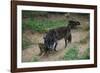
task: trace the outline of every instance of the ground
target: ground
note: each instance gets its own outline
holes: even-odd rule
[[[32,62],[33,61],[33,57],[35,57],[39,60],[37,61],[58,61],[63,60],[64,55],[66,51],[72,47],[77,46],[78,46],[79,51],[79,55],[82,55],[87,48],[89,48],[89,41],[88,43],[89,40],[84,38],[88,37],[89,33],[89,31],[85,30],[85,28],[84,27],[88,25],[86,24],[89,24],[87,17],[83,16],[84,17],[75,15],[73,16],[79,19],[77,20],[80,20],[81,25],[77,28],[79,29],[75,29],[71,30],[72,36],[72,41],[69,45],[68,43],[68,46],[65,48],[64,49],[65,43],[64,39],[60,40],[59,41],[57,47],[56,46],[57,52],[54,52],[48,56],[41,56],[37,55],[40,53],[40,50],[38,46],[38,43],[43,43],[43,37],[44,33],[39,33],[35,32],[37,33],[33,33],[29,30],[26,30],[23,35],[24,36],[28,38],[33,44],[26,49],[22,50],[22,62]],[[81,40],[87,41],[84,43],[85,42],[81,43],[80,43]]]

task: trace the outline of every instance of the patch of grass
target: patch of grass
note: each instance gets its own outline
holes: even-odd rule
[[[23,30],[27,28],[31,30],[39,32],[43,32],[47,31],[52,28],[52,29],[55,28],[63,26],[67,26],[67,21],[62,19],[52,20],[44,19],[43,21],[42,19],[40,20],[32,18],[28,18],[27,20],[23,20],[22,23],[22,28]]]
[[[35,56],[33,56],[32,61],[33,62],[37,62],[38,60],[39,59]]]
[[[64,60],[74,60],[78,59],[78,49],[76,48],[71,48],[65,53],[64,58]]]
[[[70,49],[66,51],[64,56],[64,60],[80,60],[85,59],[83,60],[88,59],[90,59],[90,54],[89,56],[90,52],[88,47],[86,50],[81,54],[83,55],[79,55],[79,51],[78,48],[70,48]]]

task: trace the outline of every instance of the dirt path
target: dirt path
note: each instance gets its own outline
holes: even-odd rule
[[[33,59],[33,57],[37,57],[39,61],[51,61],[64,60],[62,59],[64,55],[66,50],[72,47],[77,46],[78,46],[80,53],[81,55],[83,53],[86,48],[88,48],[88,44],[87,43],[83,44],[80,44],[79,42],[82,38],[83,40],[85,36],[86,37],[88,33],[87,31],[83,31],[73,30],[71,31],[72,33],[72,40],[71,44],[68,44],[67,48],[64,48],[65,44],[64,39],[63,39],[59,41],[56,50],[57,48],[57,52],[55,52],[51,54],[47,57],[45,56],[38,56],[38,55],[40,51],[37,43],[43,43],[43,34],[36,33],[32,35],[32,33],[30,36],[26,34],[23,34],[29,38],[27,39],[30,39],[33,44],[34,42],[34,45],[32,45],[28,48],[23,50],[22,55],[22,62],[31,62]],[[29,32],[28,33],[29,35]]]

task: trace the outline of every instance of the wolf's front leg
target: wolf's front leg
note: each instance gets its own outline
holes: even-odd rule
[[[56,49],[58,43],[56,41],[54,44],[54,51],[58,51]]]

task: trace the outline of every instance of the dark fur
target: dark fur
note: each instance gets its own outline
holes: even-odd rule
[[[69,20],[68,25],[67,27],[62,27],[54,29],[52,29],[47,32],[45,37],[44,38],[44,44],[47,49],[48,47],[48,50],[50,50],[54,49],[56,52],[56,47],[58,43],[57,41],[63,38],[65,39],[65,48],[67,46],[67,42],[71,42],[72,38],[71,31],[71,29],[75,29],[79,24],[80,26],[80,22],[78,21]]]
[[[45,37],[44,38],[44,43],[46,47],[52,50],[53,48],[56,52],[56,47],[58,43],[58,39],[59,40],[63,38],[65,39],[65,48],[67,46],[67,42],[71,42],[72,37],[71,33],[71,29],[70,26],[66,26],[68,27],[62,27],[54,29],[52,29],[47,32]]]
[[[75,29],[79,24],[80,26],[80,22],[78,21],[69,20],[68,24],[70,25],[71,29]]]

